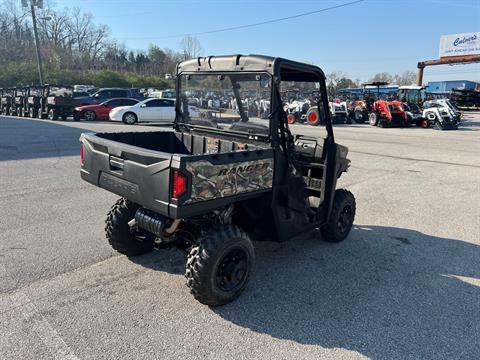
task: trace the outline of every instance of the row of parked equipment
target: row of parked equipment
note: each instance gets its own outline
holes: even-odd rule
[[[329,109],[334,123],[368,123],[373,126],[384,127],[402,127],[414,125],[426,128],[430,127],[443,130],[450,129],[457,129],[462,117],[461,111],[447,98],[435,99],[425,92],[425,88],[418,86],[402,86],[396,93],[387,95],[381,92],[382,87],[389,84],[384,82],[364,83],[364,90],[362,94],[343,92],[343,98],[334,98],[329,103]],[[322,122],[317,107],[310,104],[316,104],[315,93],[307,94],[297,92],[289,96],[289,100],[285,105],[289,123],[307,123],[314,126],[318,125]]]
[[[73,114],[74,103],[73,88],[66,87],[55,85],[46,85],[42,87],[36,86],[30,86],[23,88],[18,88],[0,89],[0,106],[2,115],[7,115],[23,117],[29,117],[48,118],[52,120],[58,120],[59,118],[66,120],[68,116]]]
[[[74,109],[88,105],[100,104],[110,99],[119,98],[126,100],[130,99],[136,103],[137,101],[144,98],[137,89],[111,88],[104,88],[90,94],[86,92],[75,92],[72,86],[48,84],[43,86],[32,86],[13,88],[0,89],[0,111],[2,115],[37,118],[47,118],[51,120],[66,120],[70,115],[77,121],[81,119],[83,114],[77,113]],[[129,103],[122,103],[122,105],[132,105]]]
[[[100,89],[91,94],[75,92],[73,86],[51,85],[40,86],[31,86],[20,88],[0,89],[0,112],[4,115],[45,118],[52,120],[66,120],[68,116],[73,116],[74,120],[108,120],[113,108],[136,107],[130,111],[124,111],[118,119],[110,116],[111,120],[133,123],[141,121],[174,121],[173,99],[146,101],[144,97],[137,89],[109,88]],[[384,127],[402,127],[414,125],[425,128],[432,127],[438,129],[457,129],[463,113],[448,99],[433,99],[426,93],[424,88],[417,86],[403,86],[394,94],[381,93],[382,87],[389,84],[382,82],[364,84],[362,94],[343,92],[343,98],[333,98],[329,103],[329,109],[334,123],[368,123],[373,126]],[[286,111],[289,124],[304,123],[314,126],[321,125],[323,120],[319,113],[317,103],[318,91],[306,92],[291,90],[282,94],[285,101],[284,110]],[[268,112],[269,101],[260,102],[257,107],[248,106],[257,102],[251,101],[242,106],[261,118],[267,118]],[[158,97],[165,98],[166,93],[160,92]],[[206,107],[216,107],[211,104]]]

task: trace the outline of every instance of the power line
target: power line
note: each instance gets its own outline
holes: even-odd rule
[[[313,11],[303,13],[285,17],[254,23],[224,28],[206,31],[202,32],[190,33],[179,34],[166,36],[156,37],[142,37],[122,38],[125,40],[141,40],[148,39],[152,40],[157,39],[161,39],[176,38],[188,36],[198,36],[242,29],[264,25],[274,23],[311,15],[332,10],[356,4],[366,1],[367,0],[357,0]]]

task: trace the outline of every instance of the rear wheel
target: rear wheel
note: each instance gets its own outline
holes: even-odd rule
[[[32,106],[29,110],[29,117],[31,118],[35,118],[36,116],[36,115],[35,111],[33,107]]]
[[[320,119],[317,107],[312,107],[307,111],[306,116],[306,118],[309,125],[316,126],[320,124]]]
[[[97,117],[95,112],[90,110],[86,110],[88,111],[85,111],[84,115],[84,119],[88,121],[92,121],[96,120],[96,116]]]
[[[353,224],[356,210],[356,202],[354,196],[350,191],[344,189],[340,189],[335,192],[332,210],[327,224],[320,228],[324,240],[328,242],[339,242],[344,240],[348,235]]]
[[[135,227],[131,228],[129,223],[135,216],[136,212],[140,206],[124,198],[120,198],[113,206],[107,216],[105,229],[107,238],[112,248],[121,253],[128,256],[133,256],[142,254],[153,250],[154,244],[154,236],[151,234],[138,229]]]
[[[191,250],[187,259],[186,273],[187,285],[195,298],[204,305],[215,306],[222,305],[230,302],[240,295],[248,282],[254,263],[254,247],[248,235],[238,227],[233,225],[224,225],[214,227],[203,236]]]
[[[371,112],[373,113],[370,113],[368,117],[369,123],[372,126],[376,126],[378,121],[378,118],[376,113],[375,112]]]
[[[138,120],[136,114],[135,114],[131,112],[128,112],[123,115],[122,119],[125,124],[131,125],[135,124]]]
[[[43,119],[44,117],[43,113],[41,108],[39,108],[37,112],[37,118],[39,119]]]
[[[51,108],[48,113],[48,116],[49,120],[55,121],[58,120],[58,116],[59,118],[58,112],[55,108]]]

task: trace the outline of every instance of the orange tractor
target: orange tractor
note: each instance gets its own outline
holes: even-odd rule
[[[380,94],[380,88],[389,84],[386,82],[374,82],[363,84],[364,92],[364,101],[360,100],[356,102],[354,111],[355,121],[358,122],[362,122],[368,119],[369,124],[373,126],[384,127],[399,127],[410,126],[410,121],[405,110],[403,105],[400,101],[392,100],[387,100],[388,94]],[[367,86],[376,88],[376,95],[367,91]]]

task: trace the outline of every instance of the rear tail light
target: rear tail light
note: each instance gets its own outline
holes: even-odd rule
[[[84,152],[84,145],[82,142],[80,145],[80,162],[82,167],[83,167],[85,163]]]
[[[172,198],[177,199],[183,195],[186,191],[187,180],[185,176],[178,170],[173,170],[173,179],[172,194]]]

